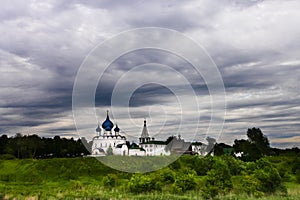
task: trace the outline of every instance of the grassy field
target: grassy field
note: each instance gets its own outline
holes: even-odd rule
[[[33,159],[15,160],[0,160],[0,199],[71,199],[152,199],[203,199],[203,191],[201,190],[206,176],[201,176],[195,175],[195,182],[196,186],[191,190],[181,191],[174,190],[174,184],[178,179],[169,182],[165,181],[158,189],[154,188],[152,191],[143,190],[140,192],[133,192],[128,189],[133,177],[138,178],[135,174],[120,172],[110,168],[93,158],[58,158],[56,159],[49,159],[37,160]],[[292,175],[284,184],[287,189],[287,194],[280,196],[279,194],[261,195],[258,197],[240,192],[239,191],[241,187],[238,182],[236,176],[232,176],[233,182],[233,187],[230,192],[214,197],[221,199],[246,199],[285,200],[296,200],[300,199],[300,184],[295,183]],[[180,173],[184,174],[183,170],[187,170],[182,165],[188,165],[187,161],[183,160],[180,167],[178,163],[173,164],[173,168],[160,170],[158,172],[146,174],[145,177],[155,176],[156,177],[175,172],[175,178]],[[184,183],[189,185],[189,182]],[[148,184],[154,184],[153,182]]]
[[[84,182],[69,181],[67,182],[53,182],[45,183],[41,185],[21,183],[11,184],[6,184],[1,183],[1,192],[3,192],[0,197],[3,199],[32,199],[30,200],[39,199],[102,199],[142,199],[159,199],[163,200],[168,199],[203,199],[199,193],[192,191],[188,192],[184,194],[173,194],[158,192],[145,193],[139,194],[135,194],[129,193],[123,190],[115,189],[109,190],[98,184],[89,182],[85,185]],[[228,195],[219,197],[219,199],[232,200],[241,200],[245,199],[254,200],[260,199],[265,200],[300,200],[300,188],[299,184],[288,184],[288,196],[284,197],[280,196],[276,196],[260,197],[260,198],[243,195]]]

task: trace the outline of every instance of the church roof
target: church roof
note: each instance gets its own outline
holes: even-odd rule
[[[168,143],[166,141],[152,140],[150,141],[144,142],[141,144],[156,144],[161,145],[165,145]]]
[[[129,148],[130,149],[139,149],[140,148],[136,143],[132,143]]]

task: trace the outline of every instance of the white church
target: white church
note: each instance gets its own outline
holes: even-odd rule
[[[114,129],[114,123],[110,120],[108,110],[106,120],[102,124],[101,129],[99,125],[96,129],[96,135],[93,139],[92,144],[92,156],[118,155],[129,156],[151,156],[166,155],[170,155],[170,151],[166,151],[166,141],[159,141],[149,137],[149,134],[147,129],[146,120],[144,120],[144,124],[141,135],[140,139],[139,137],[140,142],[138,146],[136,143],[131,143],[131,144],[127,141],[125,136],[120,134],[120,129],[117,124]]]
[[[172,154],[170,153],[182,153],[187,152],[191,154],[196,154],[204,156],[207,154],[206,149],[207,145],[197,142],[194,143],[186,142],[178,136],[178,140],[175,136],[171,142],[156,140],[153,136],[152,139],[149,135],[147,127],[146,120],[144,120],[144,123],[140,138],[139,139],[139,144],[133,143],[130,144],[127,140],[125,136],[120,134],[120,129],[117,124],[114,126],[113,122],[110,120],[109,115],[107,110],[107,115],[106,120],[102,124],[100,129],[99,124],[96,130],[96,135],[92,141],[92,149],[91,156],[95,157],[100,156],[114,155],[131,156],[167,156]]]

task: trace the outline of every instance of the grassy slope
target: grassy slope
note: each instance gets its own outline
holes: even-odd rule
[[[104,189],[102,182],[102,178],[108,174],[118,174],[124,178],[129,178],[132,174],[121,173],[106,166],[100,162],[93,158],[71,158],[63,159],[56,159],[34,160],[30,159],[22,160],[0,160],[0,198],[11,196],[17,197],[17,199],[25,199],[25,197],[35,197],[35,199],[69,199],[89,197],[91,199],[176,199],[199,199],[199,195],[197,192],[193,191],[180,195],[156,193],[143,194],[135,195],[127,193],[121,188]],[[262,199],[271,200],[287,200],[300,199],[300,185],[294,183],[288,182],[287,185],[290,196],[288,197],[268,197]],[[227,196],[221,199],[249,199],[249,197],[235,196]]]

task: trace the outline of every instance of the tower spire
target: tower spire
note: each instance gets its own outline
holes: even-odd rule
[[[144,117],[144,124],[140,139],[141,144],[142,143],[147,142],[150,140],[149,134],[147,129],[146,120]]]

